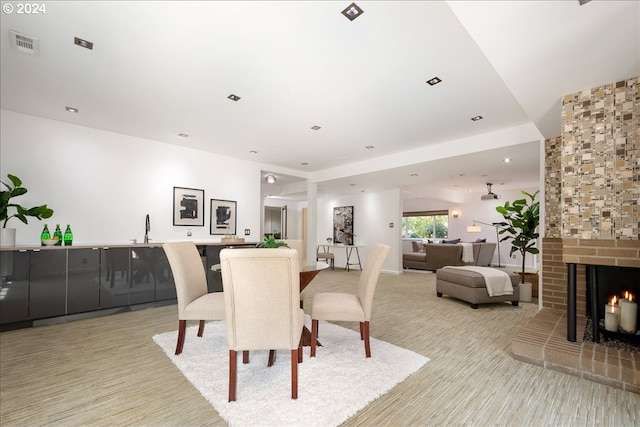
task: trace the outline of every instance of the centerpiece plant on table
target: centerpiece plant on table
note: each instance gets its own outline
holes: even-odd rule
[[[259,243],[255,246],[258,248],[269,248],[290,247],[284,241],[280,240],[276,240],[273,234],[267,236],[265,236],[262,242]]]

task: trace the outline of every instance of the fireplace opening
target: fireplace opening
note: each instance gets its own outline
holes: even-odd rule
[[[587,304],[586,311],[588,320],[584,340],[629,351],[640,352],[640,310],[638,310],[638,297],[640,297],[640,268],[592,265],[588,265],[586,272]]]

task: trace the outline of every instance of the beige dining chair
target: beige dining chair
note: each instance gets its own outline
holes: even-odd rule
[[[331,269],[334,270],[335,257],[334,253],[329,252],[328,247],[327,245],[318,245],[317,250],[316,257],[316,261],[323,259],[326,263],[330,264]]]
[[[175,352],[176,356],[182,352],[185,338],[187,320],[199,320],[198,337],[202,337],[206,320],[225,320],[225,314],[224,297],[222,292],[208,293],[205,270],[199,252],[193,242],[170,242],[162,245],[170,265],[176,287],[179,325],[178,330],[178,339]]]
[[[317,293],[313,299],[311,316],[312,320],[311,357],[315,357],[318,333],[318,320],[333,321],[360,321],[360,338],[364,341],[366,357],[371,357],[369,327],[371,316],[373,299],[379,275],[385,260],[390,251],[390,246],[383,244],[375,244],[369,253],[359,279],[357,294],[345,293]]]
[[[301,335],[304,324],[304,312],[299,306],[300,291],[299,265],[296,249],[274,249],[253,248],[249,249],[239,249],[223,249],[220,253],[220,258],[226,313],[227,338],[229,349],[229,401],[236,401],[237,369],[237,351],[247,352],[253,350],[269,350],[288,349],[291,353],[291,399],[298,399],[298,363],[302,361]],[[248,363],[248,358],[243,358],[243,363]]]
[[[304,244],[303,240],[286,239],[288,240],[283,240],[287,245],[290,249],[294,249],[297,251],[300,270],[304,267],[305,260],[304,257]],[[304,296],[302,291],[300,297],[300,308],[304,308]]]
[[[305,261],[304,252],[304,244],[303,240],[289,239],[285,239],[287,240],[283,240],[287,245],[290,249],[294,249],[297,251],[298,257],[299,266],[302,267]]]

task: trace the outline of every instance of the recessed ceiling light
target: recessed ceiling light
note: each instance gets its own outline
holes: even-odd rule
[[[509,163],[513,160],[510,158],[504,158],[503,162],[504,161],[505,163]]]
[[[265,176],[265,179],[267,183],[272,184],[276,183],[277,179],[277,177],[276,176],[272,174],[269,174]]]
[[[419,175],[417,173],[413,173],[409,176],[415,177]]]
[[[242,98],[234,94],[230,94],[227,98],[233,101],[238,101]]]
[[[301,165],[306,166],[310,164],[307,162],[302,162]]]
[[[348,185],[352,186],[356,186],[356,184],[354,183],[352,183]]]
[[[351,21],[352,21],[365,12],[357,5],[358,4],[353,3],[352,4],[342,11],[341,13]]]
[[[316,125],[315,125],[311,127],[312,130],[316,130],[316,131],[321,129],[321,127]]]
[[[185,133],[179,133],[178,136],[184,138],[190,137],[189,136],[189,135]]]
[[[79,37],[74,37],[74,44],[87,49],[92,50],[93,48],[93,42],[88,41],[83,39],[77,38]]]
[[[252,154],[256,154],[259,152],[255,150],[250,150],[249,153]]]
[[[442,81],[438,76],[432,78],[428,80],[427,79],[427,83],[431,86],[433,86],[441,82]]]
[[[483,117],[479,115],[478,116],[472,117],[471,120],[474,121],[478,121],[483,119]]]
[[[65,109],[67,112],[78,113],[79,111],[78,109],[74,107],[66,106]]]
[[[368,145],[370,146],[366,146],[365,149],[371,150],[369,149],[374,149],[374,146]]]

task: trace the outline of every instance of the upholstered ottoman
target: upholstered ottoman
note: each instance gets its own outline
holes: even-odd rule
[[[489,296],[486,286],[484,277],[478,272],[452,268],[444,268],[436,270],[436,291],[438,298],[445,294],[469,303],[473,309],[477,309],[478,304],[510,301],[513,306],[518,306],[519,298],[519,276],[511,272],[500,270],[508,274],[513,286],[513,295]]]

